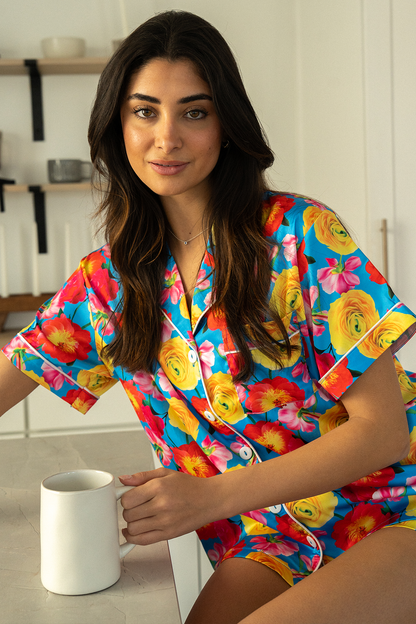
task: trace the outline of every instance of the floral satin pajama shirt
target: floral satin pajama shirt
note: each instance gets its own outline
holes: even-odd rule
[[[3,350],[7,357],[23,372],[85,414],[104,392],[120,380],[163,466],[201,477],[210,477],[291,452],[344,423],[348,416],[340,399],[349,386],[390,346],[393,354],[416,332],[416,316],[395,297],[385,280],[354,243],[331,210],[310,199],[292,194],[266,193],[264,201],[264,233],[270,242],[270,302],[282,318],[294,348],[281,370],[250,344],[256,369],[248,382],[233,384],[238,354],[221,313],[212,313],[212,241],[209,245],[199,271],[190,320],[180,276],[172,255],[168,259],[161,301],[162,343],[154,374],[138,371],[132,375],[99,355],[115,334],[111,316],[121,300],[120,283],[107,245],[86,257],[61,290],[40,309],[33,324],[16,336]],[[398,361],[394,360],[407,412],[412,451],[404,460],[332,492],[253,511],[206,525],[197,531],[213,565],[231,557],[245,557],[258,561],[277,571],[290,585],[296,582],[376,530],[389,525],[416,527],[416,375],[405,372]],[[273,322],[264,318],[265,329],[277,339],[280,333]]]

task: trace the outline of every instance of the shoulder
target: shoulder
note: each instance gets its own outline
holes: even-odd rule
[[[280,243],[285,236],[290,235],[295,235],[299,239],[304,237],[309,230],[322,215],[322,213],[326,213],[335,217],[335,213],[325,205],[316,200],[302,195],[291,193],[269,191],[265,193],[262,206],[263,212],[264,235],[268,238],[270,238],[276,243]]]
[[[99,298],[108,302],[117,299],[120,289],[120,278],[111,260],[111,254],[109,245],[107,244],[84,257],[80,262],[80,266],[87,289],[94,292]]]

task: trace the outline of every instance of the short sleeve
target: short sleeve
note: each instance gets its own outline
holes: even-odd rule
[[[300,318],[301,332],[305,347],[307,363],[312,377],[335,399],[339,399],[352,383],[389,347],[393,355],[409,340],[416,330],[416,316],[395,295],[380,273],[357,246],[335,214],[327,209],[314,211],[316,218],[310,226],[304,221],[304,239],[298,250],[298,268],[304,311]]]
[[[99,354],[104,344],[101,330],[109,320],[110,312],[107,302],[103,301],[103,294],[108,296],[110,278],[107,269],[100,268],[106,261],[105,255],[99,251],[92,254],[84,260],[58,293],[40,308],[33,323],[17,335],[2,351],[15,366],[38,383],[51,391],[82,413],[86,413],[95,403],[101,395],[117,382],[112,369],[108,362],[104,362]],[[94,263],[102,273],[97,276],[97,270],[92,275],[87,272],[94,267]]]

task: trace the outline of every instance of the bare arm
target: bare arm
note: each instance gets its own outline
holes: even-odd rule
[[[36,388],[39,387],[37,383],[19,370],[12,364],[4,354],[0,352],[0,416],[4,414],[11,408],[21,401]]]
[[[391,353],[388,351],[378,358],[343,396],[343,403],[349,415],[347,422],[312,442],[287,454],[247,468],[228,472],[210,479],[201,479],[162,468],[152,471],[135,475],[130,479],[123,479],[123,484],[140,486],[123,495],[124,516],[128,523],[127,541],[145,544],[183,534],[210,522],[249,511],[313,496],[338,488],[400,460],[408,453],[409,435],[404,406]]]

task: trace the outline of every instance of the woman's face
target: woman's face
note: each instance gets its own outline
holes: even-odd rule
[[[177,199],[207,201],[210,192],[209,176],[217,162],[221,148],[222,130],[212,100],[212,95],[208,84],[198,75],[192,62],[185,60],[171,62],[165,59],[155,58],[132,76],[121,109],[122,130],[128,159],[138,177],[163,200],[173,196]]]

